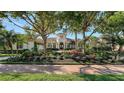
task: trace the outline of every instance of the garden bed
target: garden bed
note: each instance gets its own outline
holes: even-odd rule
[[[63,53],[61,54],[60,52],[60,54],[56,52],[52,52],[51,54],[51,52],[46,56],[44,56],[40,51],[40,53],[28,51],[24,52],[24,53],[20,55],[14,54],[3,54],[1,55],[6,56],[10,55],[12,56],[7,59],[3,60],[1,60],[0,64],[33,64],[48,65],[48,64],[51,65],[103,65],[108,64],[117,65],[124,64],[124,60],[117,61],[113,60],[113,56],[110,56],[108,52],[107,56],[98,56],[91,54],[67,54],[69,53],[65,54],[67,53],[63,54]]]

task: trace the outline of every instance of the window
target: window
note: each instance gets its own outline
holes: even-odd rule
[[[56,43],[53,43],[53,48],[56,48]]]
[[[48,48],[52,48],[52,44],[50,43],[48,43]]]

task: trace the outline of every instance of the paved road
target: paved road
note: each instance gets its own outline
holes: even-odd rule
[[[18,72],[20,73],[24,72],[35,73],[48,73],[63,74],[67,74],[78,73],[93,74],[124,74],[124,65],[89,65],[91,66],[85,65],[14,65],[0,64],[0,73]]]

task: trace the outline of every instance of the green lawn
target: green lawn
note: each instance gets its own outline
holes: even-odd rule
[[[10,65],[19,64],[38,64],[36,65],[40,64],[39,65],[43,64],[43,63],[43,62],[26,62],[21,61],[17,62],[7,61],[0,61],[0,64],[12,64]],[[55,62],[51,63],[53,65],[80,65],[80,63],[78,62]],[[50,63],[48,63],[44,62],[45,63],[48,64],[50,64]]]
[[[0,52],[0,57],[4,57],[11,56],[16,56],[20,54],[1,54]]]
[[[123,81],[124,79],[124,74],[122,75],[87,75],[81,74],[83,75],[76,74],[78,75],[74,74],[76,75],[67,74],[69,75],[65,75],[49,74],[44,74],[38,73],[32,74],[34,73],[30,74],[32,73],[5,73],[7,74],[3,73],[5,74],[0,74],[0,80],[3,81],[121,81],[119,80]]]

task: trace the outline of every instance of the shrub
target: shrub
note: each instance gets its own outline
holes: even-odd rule
[[[28,50],[22,53],[23,58],[24,57],[28,57],[32,56],[32,52]]]
[[[67,53],[64,53],[64,58],[66,58],[67,59],[72,57],[73,56]]]

